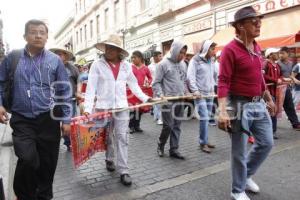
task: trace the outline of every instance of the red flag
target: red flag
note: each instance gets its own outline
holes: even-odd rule
[[[111,113],[96,113],[88,118],[84,116],[77,117],[72,119],[71,126],[71,133],[70,135],[72,147],[72,151],[75,168],[77,168],[87,161],[91,157],[96,153],[105,151],[107,149],[106,138],[108,137],[110,125]]]

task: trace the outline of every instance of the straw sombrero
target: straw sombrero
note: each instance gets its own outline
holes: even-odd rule
[[[62,48],[53,48],[49,49],[49,50],[56,54],[59,52],[62,52],[66,54],[67,56],[67,60],[69,61],[74,57],[73,53],[69,51]]]
[[[105,46],[108,45],[113,46],[117,48],[121,49],[121,53],[124,57],[128,57],[129,55],[129,54],[126,50],[122,48],[122,42],[119,36],[117,35],[113,35],[113,34],[109,36],[108,39],[102,42],[100,42],[96,44],[95,43],[95,47],[101,51],[105,52]]]

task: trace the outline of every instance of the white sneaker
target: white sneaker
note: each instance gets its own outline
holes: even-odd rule
[[[231,198],[234,200],[250,200],[250,198],[245,194],[247,193],[244,192],[240,193],[231,193]]]
[[[163,123],[163,121],[159,119],[158,121],[157,119],[157,124],[160,125],[164,124]]]
[[[209,122],[209,126],[216,126],[216,123],[214,122]]]
[[[251,192],[256,193],[260,192],[260,188],[259,187],[252,179],[253,178],[247,178],[246,183],[246,190]]]

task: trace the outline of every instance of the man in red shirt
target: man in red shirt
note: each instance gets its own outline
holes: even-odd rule
[[[265,57],[267,58],[264,68],[264,78],[266,82],[267,83],[271,85],[268,85],[268,89],[270,92],[274,101],[275,101],[276,95],[276,89],[277,85],[282,83],[283,79],[285,79],[280,76],[280,67],[276,62],[278,59],[278,53],[279,49],[272,48],[268,48],[265,53]],[[271,117],[272,121],[273,133],[273,137],[274,139],[278,139],[278,137],[276,133],[277,127],[277,117],[276,115]]]
[[[228,44],[224,48],[221,56],[218,89],[219,115],[218,124],[219,128],[227,131],[231,134],[232,146],[231,154],[232,162],[232,186],[231,197],[236,200],[250,200],[244,191],[249,190],[256,193],[259,192],[259,187],[251,178],[268,155],[273,145],[272,128],[270,116],[266,108],[266,104],[271,114],[275,115],[275,106],[270,94],[266,88],[262,72],[263,59],[260,48],[254,39],[260,35],[261,21],[262,16],[257,14],[253,8],[249,6],[241,9],[236,12],[232,24],[236,31],[236,37]],[[247,151],[247,142],[248,136],[244,132],[251,132],[256,140],[249,153]],[[235,114],[233,119],[229,117],[229,110]],[[229,108],[227,100],[228,98],[230,107]]]

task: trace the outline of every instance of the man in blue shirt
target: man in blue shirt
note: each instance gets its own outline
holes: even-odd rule
[[[11,109],[12,115],[10,120],[10,124],[13,130],[13,141],[15,153],[18,158],[14,179],[13,187],[18,200],[47,200],[53,198],[52,185],[58,158],[60,138],[61,137],[60,126],[60,121],[62,121],[62,126],[63,134],[69,134],[70,130],[70,103],[71,91],[66,70],[63,63],[57,55],[45,49],[45,45],[48,38],[48,28],[44,22],[37,20],[31,20],[26,23],[24,39],[28,42],[24,49],[20,50],[20,57],[14,75],[12,90],[12,105]],[[15,58],[11,52],[5,58],[0,67],[0,123],[7,123],[8,119],[7,113],[3,105],[4,93],[4,86],[9,78],[9,72],[13,65]],[[53,110],[59,111],[59,116],[53,114]]]

